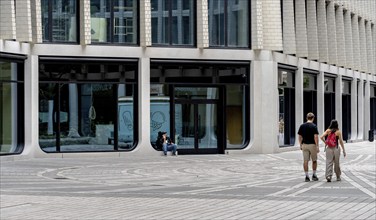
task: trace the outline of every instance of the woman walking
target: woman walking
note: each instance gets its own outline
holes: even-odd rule
[[[325,175],[327,180],[327,182],[331,182],[332,177],[333,173],[333,163],[334,165],[334,173],[335,171],[337,181],[341,181],[341,171],[339,162],[341,150],[338,146],[338,144],[340,144],[343,151],[344,158],[345,156],[346,158],[346,154],[343,141],[342,134],[338,127],[338,123],[337,120],[332,120],[328,129],[321,135],[320,139],[325,143],[326,159],[326,171]]]

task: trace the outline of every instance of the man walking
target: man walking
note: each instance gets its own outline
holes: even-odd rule
[[[310,180],[308,172],[308,163],[311,158],[312,162],[312,167],[313,171],[312,180],[314,181],[318,181],[317,174],[316,176],[317,162],[317,155],[319,151],[318,139],[318,135],[319,133],[316,125],[313,123],[315,116],[315,115],[311,112],[307,114],[307,122],[302,124],[299,128],[298,132],[299,138],[300,149],[301,149],[303,153],[303,158],[304,160],[303,167],[306,175],[305,180],[307,182],[311,181]]]

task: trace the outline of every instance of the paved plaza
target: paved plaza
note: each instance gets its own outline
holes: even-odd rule
[[[302,156],[300,150],[274,154],[220,155],[145,156],[129,154],[121,157],[105,157],[47,158],[42,159],[12,160],[7,157],[1,157],[1,185],[0,220],[17,219],[133,219],[376,219],[376,194],[375,189],[376,179],[375,155],[376,141],[345,144],[348,154],[346,158],[340,157],[343,171],[342,181],[327,183],[324,178],[325,166],[325,155],[322,148],[319,156],[318,167],[318,176],[320,180],[316,182],[304,182],[304,174],[302,166]]]

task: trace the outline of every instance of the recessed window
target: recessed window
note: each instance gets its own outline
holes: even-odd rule
[[[43,42],[78,42],[78,29],[79,25],[78,18],[78,1],[74,0],[41,0],[42,24]]]

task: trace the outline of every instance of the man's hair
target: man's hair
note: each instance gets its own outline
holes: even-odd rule
[[[307,115],[307,120],[311,120],[315,118],[315,115],[311,112],[310,111]]]

